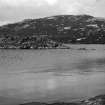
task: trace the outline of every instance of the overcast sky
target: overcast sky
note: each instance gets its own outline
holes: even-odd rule
[[[22,20],[26,18],[26,19],[31,18],[36,18],[48,16],[64,14],[88,14],[99,17],[105,17],[105,0],[0,0],[0,24],[4,24],[10,22],[14,22]]]

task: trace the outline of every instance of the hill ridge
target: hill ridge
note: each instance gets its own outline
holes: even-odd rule
[[[9,45],[13,46],[17,47],[16,46],[20,47],[21,46],[25,43],[25,46],[34,47],[32,46],[37,46],[37,45],[41,47],[44,43],[44,46],[49,47],[48,41],[50,40],[51,42],[59,44],[63,43],[82,44],[105,44],[105,19],[101,18],[99,18],[83,14],[85,15],[59,15],[48,17],[41,18],[37,19],[26,19],[22,21],[16,23],[5,25],[0,27],[0,47],[2,48],[4,45],[8,47]],[[50,48],[52,45],[54,44],[50,44]],[[38,39],[40,39],[39,43],[38,40]],[[43,39],[43,44],[42,42]]]

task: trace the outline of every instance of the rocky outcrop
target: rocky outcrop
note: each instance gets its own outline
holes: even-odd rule
[[[68,103],[61,102],[59,103],[53,103],[49,104],[45,103],[35,102],[23,104],[20,105],[105,105],[105,95],[99,95],[101,96],[97,96],[86,100],[76,102]]]

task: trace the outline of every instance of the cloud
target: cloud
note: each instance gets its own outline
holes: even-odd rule
[[[0,2],[2,5],[15,6],[41,6],[47,3],[49,5],[53,5],[58,1],[56,0],[0,0]]]
[[[53,5],[57,3],[59,1],[57,0],[45,0],[49,5]]]
[[[36,18],[40,17],[56,15],[67,14],[88,14],[98,16],[105,16],[105,8],[104,3],[105,5],[105,0],[0,0],[0,20],[2,24],[5,21],[16,21],[20,20],[19,21],[26,18]]]
[[[61,4],[61,8],[63,12],[63,13],[68,14],[83,14],[90,13],[94,7],[94,5],[96,2],[96,0],[66,0],[66,2],[63,1]],[[63,8],[62,6],[63,3]]]
[[[12,22],[9,21],[0,21],[0,26],[1,26]]]

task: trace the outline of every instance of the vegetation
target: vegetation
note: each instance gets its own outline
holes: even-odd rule
[[[36,48],[34,49],[41,48],[53,48],[62,47],[63,42],[64,43],[85,44],[105,44],[105,19],[93,17],[88,15],[58,15],[60,16],[55,16],[42,18],[38,19],[30,19],[22,21],[17,23],[5,25],[0,27],[0,48]]]

